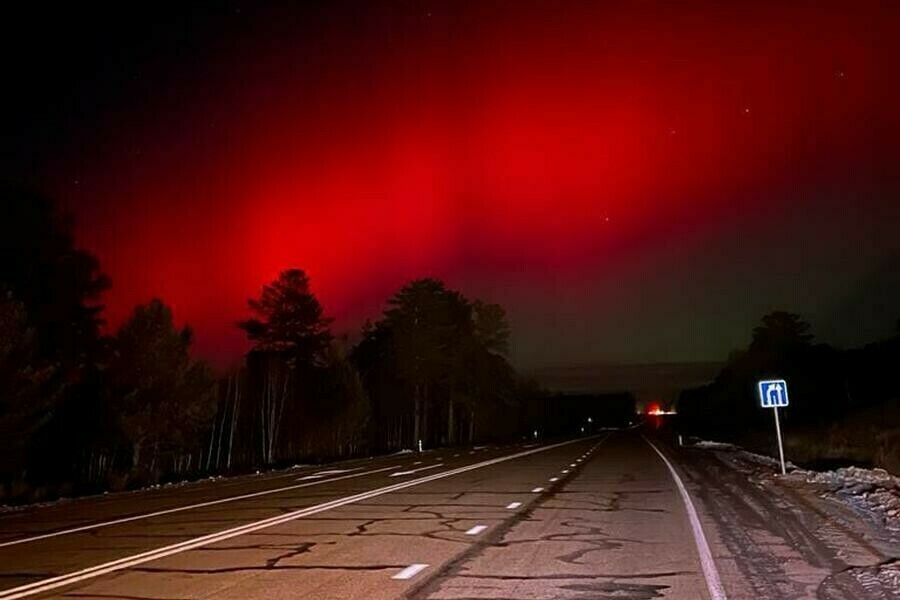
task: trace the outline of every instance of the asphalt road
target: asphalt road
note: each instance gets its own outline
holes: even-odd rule
[[[817,507],[774,499],[768,506],[758,490],[711,455],[674,449],[653,441],[684,481],[684,490],[650,440],[631,430],[547,445],[522,444],[408,454],[61,503],[0,516],[0,600],[16,598],[146,599],[417,598],[449,599],[582,598],[616,600],[726,598],[884,598],[847,581],[828,587],[848,566],[872,564],[890,557],[851,528],[830,528],[824,541],[814,527]]]

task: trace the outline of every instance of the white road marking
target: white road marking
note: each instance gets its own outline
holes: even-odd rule
[[[412,464],[414,465],[418,465],[422,464],[422,461],[416,461]]]
[[[125,517],[108,521],[90,524],[0,543],[0,548],[17,545],[60,536],[126,523],[189,510],[211,506],[288,491],[377,473],[395,469],[396,465],[383,468],[300,484],[286,486],[209,501]]]
[[[489,528],[485,525],[477,525],[472,527],[466,531],[466,535],[477,535]]]
[[[390,474],[390,477],[395,477],[409,475],[418,472],[435,468],[443,465],[439,464],[432,465],[404,471],[398,471]]]
[[[325,511],[459,474],[516,459],[582,441],[572,440],[492,459],[395,484],[327,502],[233,528],[107,562],[67,574],[51,577],[13,588],[0,591],[0,600],[14,600],[31,596],[152,561],[251,533]],[[346,475],[345,479],[362,474]],[[307,485],[314,485],[322,482],[315,482]]]
[[[356,468],[344,469],[332,469],[319,471],[315,474],[320,475],[329,475],[338,474],[355,471],[359,470],[362,467],[354,467]]]
[[[398,573],[391,577],[396,580],[406,580],[410,579],[429,566],[428,564],[416,563],[405,568]]]
[[[461,456],[459,455],[461,454],[457,453],[452,456],[455,458]]]
[[[569,465],[571,469],[572,468],[575,468],[577,464],[573,463]]]
[[[523,504],[520,502],[512,502],[505,507],[508,509],[512,509],[510,510],[518,509]]]
[[[553,477],[548,480],[551,482],[556,482],[560,479],[557,477]]]
[[[725,592],[697,513],[686,487],[672,464],[660,450],[648,439],[642,435],[644,439],[660,457],[666,465],[678,489],[687,513],[700,560],[702,569],[709,593],[712,600],[727,600]]]
[[[537,487],[533,489],[532,488],[532,493],[539,493],[543,491],[545,489],[542,487]]]
[[[302,481],[320,479],[324,476],[323,475],[317,474],[311,474],[313,475],[309,475],[295,479],[298,481]]]
[[[569,470],[567,469],[565,469],[561,471],[563,475],[564,474],[568,474],[569,472]]]

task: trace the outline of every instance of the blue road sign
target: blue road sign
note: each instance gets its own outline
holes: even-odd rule
[[[758,389],[761,406],[765,408],[769,408],[784,407],[789,405],[788,391],[785,380],[766,380],[758,382]]]

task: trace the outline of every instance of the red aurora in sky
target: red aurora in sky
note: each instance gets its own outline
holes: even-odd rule
[[[78,77],[75,95],[92,81],[108,94],[88,109],[88,125],[69,114],[65,150],[41,156],[40,168],[77,220],[79,241],[98,255],[114,283],[106,298],[108,322],[117,325],[137,303],[159,295],[196,331],[198,352],[224,364],[239,357],[246,345],[234,322],[246,316],[246,299],[286,267],[305,268],[337,331],[356,331],[366,317],[377,316],[385,299],[409,278],[436,275],[467,294],[507,305],[514,326],[513,361],[526,365],[603,360],[680,360],[714,358],[745,342],[755,321],[770,308],[796,309],[827,330],[860,282],[898,252],[897,236],[898,14],[888,3],[864,2],[634,2],[422,2],[307,9],[244,8],[168,21],[142,35],[119,55],[105,53]]]

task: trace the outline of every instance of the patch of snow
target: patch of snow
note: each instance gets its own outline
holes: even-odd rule
[[[718,442],[705,440],[700,441],[690,445],[693,447],[703,449],[712,449],[735,450],[739,449],[738,447],[732,444]]]
[[[800,479],[807,483],[818,484],[825,487],[824,495],[835,495],[845,500],[854,506],[879,516],[887,528],[894,531],[900,531],[900,478],[892,475],[883,469],[867,469],[856,467],[847,467],[830,471],[820,472],[799,470],[789,476],[794,479]]]
[[[892,595],[888,596],[883,594],[890,594],[900,592],[900,560],[893,559],[882,563],[868,567],[861,567],[853,568],[849,574],[866,590],[873,593],[874,598],[876,593],[881,594],[877,597],[897,597]]]
[[[739,446],[733,444],[704,440],[700,440],[695,442],[685,444],[686,447],[733,452],[740,457],[743,461],[771,468],[776,470],[780,470],[780,463],[778,459],[745,450]],[[786,460],[785,465],[787,470],[794,471],[800,469],[793,463]]]
[[[32,509],[36,509],[50,507],[70,502],[73,500],[67,497],[62,497],[54,500],[39,502],[29,504],[13,505],[0,505],[0,514],[14,513]]]
[[[739,469],[764,478],[776,477],[786,483],[815,485],[819,487],[818,493],[820,497],[837,500],[861,512],[872,516],[891,532],[900,532],[900,478],[880,468],[868,469],[850,466],[829,471],[813,471],[800,468],[790,462],[786,462],[789,472],[785,477],[773,472],[779,470],[779,463],[776,459],[747,451],[735,445],[706,441],[699,441],[690,447],[729,452],[729,462]],[[893,572],[897,571],[900,567],[893,565]],[[759,469],[760,465],[766,467],[765,471]]]

